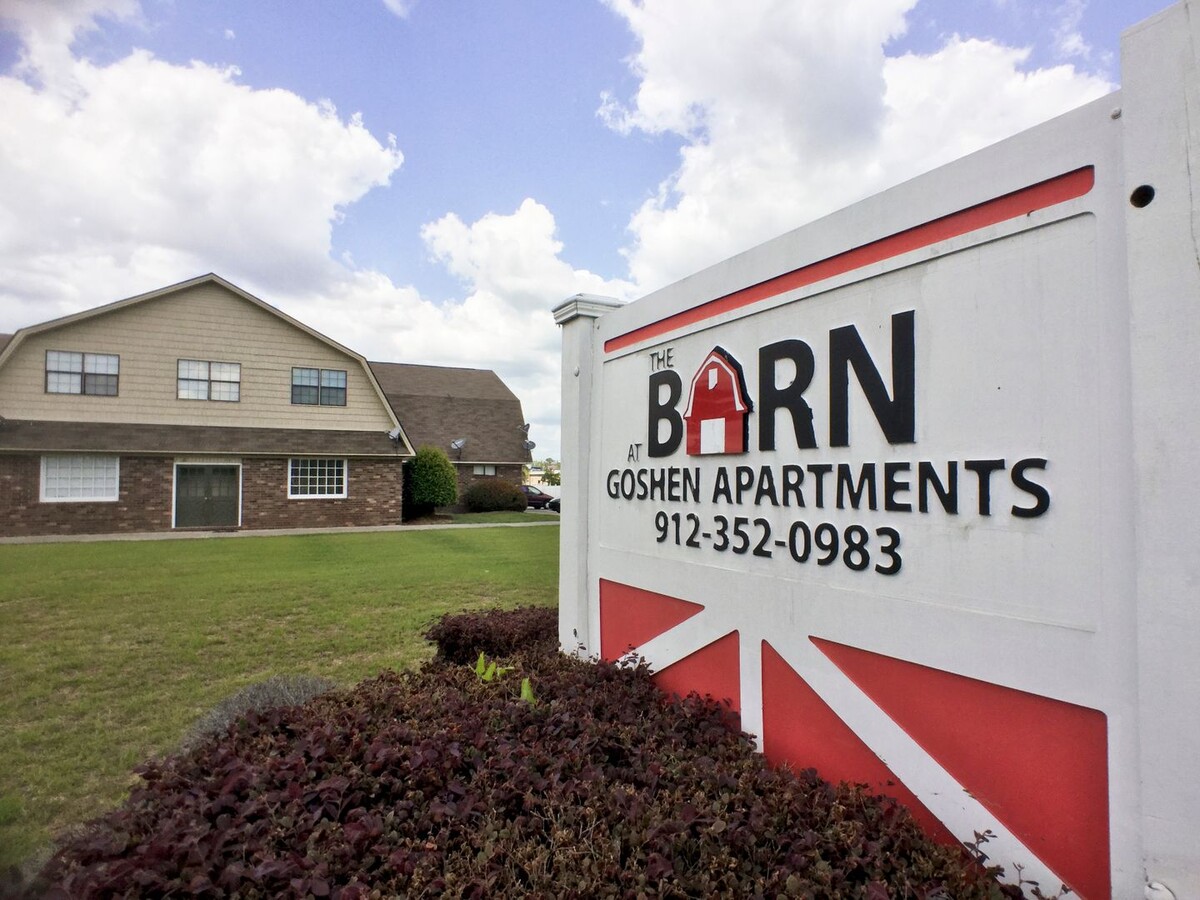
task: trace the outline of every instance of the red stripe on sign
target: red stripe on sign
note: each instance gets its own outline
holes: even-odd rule
[[[654,682],[665,694],[685,697],[694,692],[701,696],[724,704],[735,713],[740,714],[741,705],[740,668],[740,648],[739,633],[735,630],[657,672],[653,677]]]
[[[1084,900],[1107,900],[1110,896],[1107,718],[1103,712],[882,655],[811,636],[810,640],[934,759]]]
[[[599,584],[601,657],[607,661],[614,661],[630,650],[636,648],[680,624],[703,610],[702,605],[601,578]]]
[[[773,646],[764,640],[762,646],[763,753],[774,766],[787,765],[798,771],[812,767],[826,781],[865,784],[871,793],[879,793],[891,797],[907,808],[928,834],[941,843],[956,846],[958,841],[945,826],[835,712]]]
[[[605,352],[613,352],[643,341],[835,276],[995,224],[1022,216],[1087,194],[1094,186],[1094,167],[1087,166],[843,252],[757,284],[709,301],[605,341]]]

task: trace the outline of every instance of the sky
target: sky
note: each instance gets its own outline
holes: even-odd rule
[[[550,310],[580,291],[630,301],[813,219],[1111,92],[1120,85],[1119,32],[1170,5],[1164,0],[340,0],[0,0],[0,333],[214,272],[372,360],[493,368],[521,399],[537,457],[559,457],[560,338]]]

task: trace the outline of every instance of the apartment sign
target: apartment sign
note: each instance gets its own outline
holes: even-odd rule
[[[650,662],[664,691],[698,692],[729,703],[769,759],[894,795],[937,838],[953,843],[990,830],[989,857],[1053,894],[1062,884],[1087,900],[1163,890],[1200,897],[1200,791],[1193,758],[1200,741],[1200,608],[1194,598],[1200,563],[1191,541],[1200,494],[1200,427],[1192,409],[1200,388],[1194,197],[1200,196],[1199,17],[1181,4],[1124,35],[1122,91],[799,229],[627,305],[579,294],[554,311],[563,329],[563,513],[561,531],[560,632],[564,648],[613,660],[633,651]]]
[[[811,345],[799,337],[774,341],[750,353],[757,372],[754,396],[747,386],[745,370],[735,355],[719,345],[708,352],[693,372],[673,346],[647,352],[645,439],[629,444],[623,461],[605,474],[605,495],[612,501],[638,501],[654,525],[642,532],[659,544],[823,567],[841,565],[853,571],[895,576],[903,570],[902,525],[909,516],[942,518],[959,516],[1037,518],[1049,512],[1052,500],[1045,482],[1048,459],[1034,455],[1012,459],[992,452],[964,459],[923,459],[916,437],[916,311],[907,309],[889,317],[891,368],[882,374],[854,323],[828,331],[828,434],[816,435],[814,410],[806,396],[816,374],[817,358]],[[872,421],[893,449],[887,457],[850,461],[849,416],[852,383],[860,393]],[[708,467],[691,457],[720,456]],[[911,446],[908,458],[894,458]],[[754,465],[746,458],[756,450]]]

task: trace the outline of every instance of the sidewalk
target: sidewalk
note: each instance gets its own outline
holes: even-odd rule
[[[496,528],[510,527],[524,528],[559,524],[559,515],[530,512],[532,521],[516,523],[460,523],[350,527],[302,528],[204,531],[198,530],[109,534],[47,535],[0,537],[0,544],[29,544],[75,542],[182,540],[222,538],[243,538],[290,535],[395,532],[410,532],[430,530]]]

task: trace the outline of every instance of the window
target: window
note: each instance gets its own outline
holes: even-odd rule
[[[343,498],[347,496],[346,483],[346,461],[342,459],[308,458],[296,458],[290,460],[289,469],[288,496],[293,499],[302,498]]]
[[[119,458],[114,456],[70,455],[49,455],[41,458],[41,486],[40,499],[45,502],[113,501],[118,500],[119,484]]]
[[[240,400],[240,363],[217,362],[181,359],[178,363],[177,374],[177,395],[178,399],[224,401],[235,402]]]
[[[320,370],[320,405],[346,406],[347,372],[340,370]]]
[[[347,374],[346,370],[335,370],[293,367],[292,372],[292,404],[339,406],[346,406]]]
[[[114,354],[101,354],[48,350],[46,354],[46,393],[80,394],[100,396],[114,396],[118,395],[119,356]]]
[[[473,475],[496,476],[496,465],[474,465],[473,470]]]

